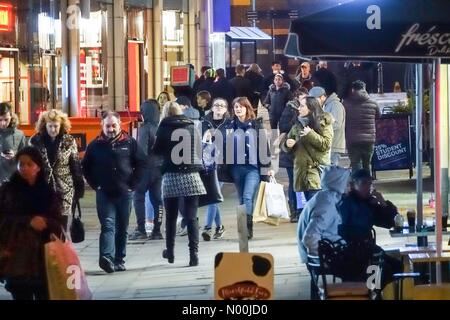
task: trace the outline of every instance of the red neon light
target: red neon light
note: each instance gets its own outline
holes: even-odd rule
[[[11,4],[8,4],[0,3],[0,31],[4,31],[8,32],[12,31],[15,23],[14,20],[13,12],[13,8]]]

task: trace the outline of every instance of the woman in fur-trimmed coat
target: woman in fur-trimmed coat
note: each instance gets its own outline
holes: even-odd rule
[[[63,215],[67,219],[71,212],[73,202],[84,196],[84,182],[76,143],[73,137],[66,132],[70,129],[70,124],[67,115],[58,110],[51,110],[42,113],[38,121],[37,128],[38,133],[30,139],[30,144],[38,148],[43,157],[46,169],[48,183],[63,196]]]

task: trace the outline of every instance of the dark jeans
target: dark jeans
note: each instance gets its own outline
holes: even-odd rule
[[[351,163],[352,172],[362,168],[370,172],[371,170],[371,161],[374,150],[374,143],[356,143],[348,145],[348,153]]]
[[[288,167],[286,169],[289,181],[288,190],[288,195],[289,201],[291,205],[294,210],[297,210],[297,198],[296,194],[294,190],[294,184],[293,167]]]
[[[142,178],[137,186],[133,196],[135,212],[137,221],[137,229],[141,232],[145,234],[146,211],[145,204],[145,197],[147,190],[149,193],[149,199],[154,209],[154,231],[159,233],[162,221],[162,203],[161,190],[162,178],[160,174],[156,174],[149,171],[145,171]]]
[[[312,198],[313,198],[316,193],[320,191],[321,190],[307,190],[309,191],[304,191],[304,193],[306,201],[308,201]]]
[[[250,165],[232,165],[230,172],[237,190],[239,198],[240,205],[245,205],[247,215],[252,216],[253,214],[254,202],[255,196],[258,190],[260,182],[260,173],[259,169],[254,166]]]
[[[191,197],[168,198],[163,199],[166,212],[166,247],[169,252],[173,253],[175,243],[176,227],[178,212],[180,208],[180,198],[183,198],[183,209],[182,214],[187,226],[188,236],[189,242],[188,246],[191,253],[198,252],[199,234],[199,226],[197,217],[198,205],[198,196],[189,196]]]
[[[100,245],[100,256],[104,256],[110,259],[116,263],[124,263],[124,259],[126,255],[127,233],[132,202],[132,192],[129,192],[117,198],[110,198],[101,190],[97,190],[96,195],[96,200],[98,217],[101,224]]]
[[[279,125],[280,118],[279,116],[271,115],[270,116],[270,120],[269,118],[270,125],[272,130],[278,129],[278,125]]]
[[[26,278],[12,278],[6,280],[6,284],[5,286],[6,290],[10,292],[14,300],[48,300],[48,293],[46,283],[44,279]]]

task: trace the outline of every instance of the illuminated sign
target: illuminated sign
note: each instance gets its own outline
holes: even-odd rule
[[[13,30],[14,22],[13,11],[13,7],[11,6],[13,5],[0,3],[0,31],[6,31],[8,32]]]

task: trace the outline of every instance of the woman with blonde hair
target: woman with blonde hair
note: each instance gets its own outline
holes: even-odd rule
[[[199,173],[204,169],[199,155],[195,147],[196,146],[195,139],[201,140],[195,127],[193,120],[186,117],[178,103],[174,102],[168,102],[164,105],[163,112],[163,118],[156,132],[156,140],[153,148],[153,152],[162,156],[163,160],[161,172],[163,176],[162,181],[162,189],[164,205],[166,213],[166,248],[163,252],[163,258],[167,259],[169,263],[174,263],[174,249],[178,211],[180,208],[180,201],[183,201],[182,215],[186,222],[188,234],[190,258],[189,266],[197,266],[199,263],[198,257],[199,229],[197,214],[199,202],[199,196],[207,194]],[[174,148],[178,148],[182,144],[191,151],[184,154],[186,148],[181,149],[183,152],[173,152]],[[179,140],[173,141],[175,131],[180,132]],[[187,139],[183,131],[187,133],[187,136],[191,139]],[[183,159],[174,159],[178,155]]]
[[[64,227],[67,228],[68,217],[72,210],[72,206],[74,202],[79,200],[84,194],[84,182],[79,158],[77,145],[75,139],[68,133],[71,127],[70,121],[67,115],[59,110],[53,109],[40,114],[36,127],[36,134],[30,140],[30,144],[36,147],[41,153],[43,157],[46,174],[46,179],[50,186],[62,196],[63,204],[63,209]]]

